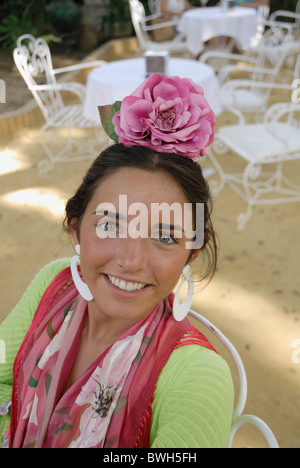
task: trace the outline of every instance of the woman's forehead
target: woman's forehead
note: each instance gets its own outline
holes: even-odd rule
[[[121,195],[126,195],[130,202],[147,202],[175,202],[184,203],[189,201],[186,196],[183,189],[171,174],[161,170],[157,171],[149,171],[144,169],[133,167],[124,167],[109,175],[100,183],[95,191],[91,201],[94,203],[105,201],[109,202],[114,200]]]

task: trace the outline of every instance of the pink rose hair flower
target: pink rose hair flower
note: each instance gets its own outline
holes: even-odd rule
[[[153,74],[148,78],[130,95],[124,98],[119,109],[112,117],[112,123],[119,142],[125,146],[140,145],[149,147],[158,152],[175,153],[190,158],[196,162],[200,156],[208,154],[207,147],[212,143],[214,136],[216,117],[205,98],[202,88],[194,83],[191,79],[186,78],[162,76],[157,74]]]

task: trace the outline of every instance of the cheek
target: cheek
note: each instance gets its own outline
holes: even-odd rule
[[[162,284],[165,284],[167,288],[172,289],[175,287],[182,273],[182,271],[186,263],[186,256],[177,256],[173,258],[164,257],[166,258],[161,258],[157,266],[157,271],[159,274]]]
[[[99,239],[96,234],[96,228],[93,226],[85,226],[83,223],[80,235],[80,247],[81,251],[80,260],[82,272],[85,277],[92,276],[95,269],[103,264],[106,260],[109,255],[109,250],[107,245],[105,241]]]

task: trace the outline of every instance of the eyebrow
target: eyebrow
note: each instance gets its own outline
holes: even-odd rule
[[[172,231],[177,230],[181,230],[184,234],[185,232],[182,226],[170,224],[170,225],[159,223],[159,228],[162,229],[170,229]]]
[[[126,217],[116,212],[109,212],[108,210],[104,210],[103,214],[102,212],[99,212],[95,211],[91,214],[94,215],[101,216],[105,216],[113,218],[118,220],[120,219],[126,221]]]

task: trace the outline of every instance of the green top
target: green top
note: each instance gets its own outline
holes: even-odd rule
[[[159,377],[153,402],[150,441],[150,448],[227,448],[232,419],[234,392],[231,374],[227,363],[217,354],[211,350],[194,345],[189,345],[174,350]],[[42,294],[53,279],[63,268],[70,265],[70,259],[64,259],[55,261],[44,267],[34,279],[17,305],[0,326],[0,344],[5,344],[5,363],[3,363],[3,352],[0,356],[0,415],[4,404],[11,399],[13,374],[12,372],[14,359],[27,331],[30,326]],[[2,438],[9,424],[10,413],[0,416],[0,447],[2,443]]]

